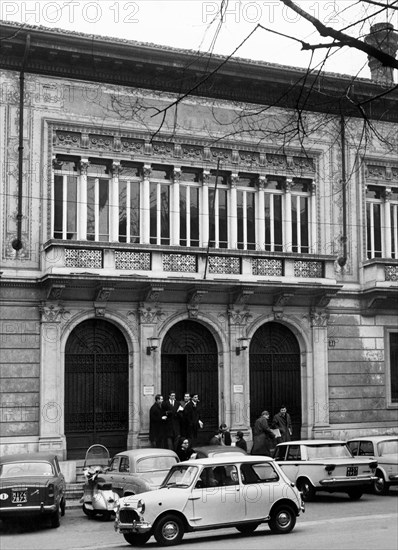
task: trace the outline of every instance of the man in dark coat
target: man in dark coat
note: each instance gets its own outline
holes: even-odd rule
[[[250,454],[259,455],[272,456],[271,451],[273,447],[272,441],[275,439],[275,435],[269,426],[268,421],[270,416],[268,411],[263,411],[260,416],[255,422],[253,430],[253,446]]]
[[[191,394],[191,400],[187,403],[184,409],[184,418],[187,432],[186,437],[193,441],[197,438],[198,430],[199,428],[203,428],[203,423],[201,419],[201,414],[198,394]]]
[[[231,446],[232,440],[231,435],[226,424],[222,423],[219,428],[219,433],[221,437],[220,440],[222,445],[227,446]]]
[[[169,392],[169,396],[167,400],[163,402],[163,409],[167,417],[166,428],[166,438],[167,448],[174,450],[177,444],[180,437],[180,423],[178,415],[178,410],[181,404],[176,399],[176,395],[174,390]]]
[[[292,424],[290,415],[287,413],[287,409],[285,405],[281,405],[279,413],[275,414],[273,421],[273,426],[275,429],[279,429],[281,436],[277,438],[277,443],[285,442],[287,441],[291,441],[292,429]]]
[[[185,392],[183,399],[180,401],[180,405],[177,412],[178,412],[178,416],[180,424],[180,432],[181,436],[187,437],[188,430],[186,424],[186,420],[184,416],[184,410],[186,405],[190,402],[191,396],[189,392]]]
[[[238,431],[236,435],[237,440],[236,441],[235,445],[240,448],[247,452],[247,443],[245,439],[244,440],[244,435],[242,431]]]
[[[149,438],[151,443],[153,447],[161,448],[165,448],[165,431],[167,419],[167,415],[163,409],[163,397],[160,393],[155,396],[155,402],[150,409],[150,421]]]

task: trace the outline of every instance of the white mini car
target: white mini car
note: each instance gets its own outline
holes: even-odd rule
[[[330,440],[300,440],[278,444],[275,450],[274,458],[291,481],[295,482],[305,501],[312,500],[317,491],[338,492],[346,492],[351,500],[358,500],[362,495],[366,487],[370,487],[376,479],[375,473],[377,465],[377,460],[359,457],[353,457],[344,441]]]
[[[385,435],[383,436],[364,436],[349,440],[347,444],[354,457],[358,456],[372,458],[376,459],[378,463],[376,474],[377,479],[374,482],[373,489],[376,494],[387,494],[391,485],[398,485],[398,435],[392,436]]]
[[[250,534],[262,523],[267,523],[274,533],[289,533],[295,526],[296,518],[304,508],[300,493],[270,457],[243,456],[216,457],[185,461],[173,466],[159,489],[120,499],[116,509],[115,530],[124,535],[125,540],[132,545],[145,544],[153,534],[159,544],[165,546],[177,544],[181,541],[185,532],[231,527],[235,527],[241,533]]]

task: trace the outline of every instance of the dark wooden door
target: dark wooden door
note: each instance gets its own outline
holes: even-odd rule
[[[94,319],[82,323],[73,330],[67,342],[65,352],[65,433],[67,444],[67,459],[84,458],[87,448],[91,445],[97,443],[105,445],[112,455],[127,448],[128,418],[128,350],[124,335],[113,325],[105,321]]]
[[[208,443],[209,439],[218,430],[218,358],[216,342],[208,329],[196,321],[182,321],[173,326],[164,339],[162,346],[161,373],[161,383],[162,393],[166,399],[171,390],[176,390],[177,399],[182,399],[185,392],[199,394],[204,429],[199,431],[198,441],[202,443]]]
[[[250,348],[250,420],[252,426],[263,410],[269,410],[271,417],[279,411],[281,405],[286,405],[289,413],[292,417],[293,429],[293,437],[299,440],[301,429],[301,384],[300,351],[298,342],[292,331],[280,323],[271,322],[264,325],[257,330],[251,341]]]

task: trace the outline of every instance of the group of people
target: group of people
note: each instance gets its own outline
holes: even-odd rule
[[[292,424],[290,416],[285,405],[282,405],[278,413],[274,415],[272,422],[270,422],[270,413],[265,410],[261,413],[260,417],[256,420],[253,429],[253,446],[250,454],[272,456],[272,452],[276,444],[291,440],[292,432]]]
[[[155,396],[155,402],[150,409],[150,429],[149,433],[150,441],[153,447],[164,448],[175,450],[180,447],[183,440],[192,441],[196,440],[199,429],[203,428],[199,398],[197,393],[185,393],[181,401],[177,400],[175,391],[170,391],[166,401],[160,393]]]

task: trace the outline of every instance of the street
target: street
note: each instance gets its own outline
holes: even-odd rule
[[[292,533],[287,535],[273,535],[267,525],[261,525],[252,536],[242,535],[232,528],[186,534],[180,547],[191,550],[204,549],[257,550],[276,547],[280,550],[315,549],[368,550],[396,550],[398,545],[398,491],[394,488],[389,495],[382,497],[367,493],[357,502],[350,501],[345,494],[318,495],[314,502],[307,503],[305,513],[298,518],[296,526]],[[1,525],[0,536],[1,550],[64,550],[68,549],[81,550],[117,548],[132,548],[113,528],[113,523],[87,519],[80,509],[68,509],[59,529],[50,529],[48,522],[27,522],[23,525]],[[152,537],[145,547],[149,548],[159,548]]]

